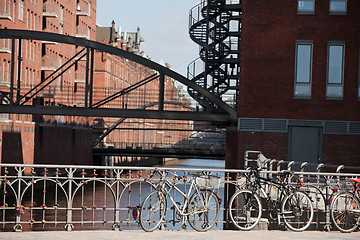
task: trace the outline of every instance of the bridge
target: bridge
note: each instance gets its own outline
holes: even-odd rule
[[[221,129],[230,126],[235,126],[237,121],[237,102],[239,78],[239,49],[241,26],[241,5],[239,0],[213,0],[201,2],[190,10],[189,34],[191,39],[200,46],[200,57],[189,64],[187,78],[136,53],[111,45],[89,40],[85,38],[46,32],[12,29],[0,29],[0,38],[5,44],[6,52],[11,54],[9,72],[0,87],[0,114],[32,115],[33,120],[38,123],[33,131],[40,135],[50,123],[77,127],[78,123],[74,124],[74,120],[63,120],[84,117],[92,120],[94,124],[84,123],[85,127],[95,132],[92,145],[94,156],[124,156],[135,155],[143,157],[157,156],[166,157],[187,157],[224,159],[224,144],[203,145],[196,143],[185,143],[186,136],[178,133],[184,130],[184,126],[176,127],[186,121],[209,122]],[[111,89],[102,89],[95,86],[94,76],[100,72],[95,70],[96,57],[98,53],[105,54],[141,65],[151,70],[138,77],[132,76],[131,84]],[[34,85],[26,86],[27,73],[22,73],[24,50],[30,40],[41,42],[44,56],[44,46],[61,45],[76,51],[68,51],[65,61],[60,60],[59,64],[54,66],[45,66],[48,59],[42,59],[41,80],[37,79]],[[188,93],[199,105],[201,109],[192,107],[174,99],[168,99],[166,87],[168,79],[187,87]],[[109,142],[108,136],[116,130],[126,131],[135,130],[143,132],[143,141],[120,146]],[[71,69],[77,68],[81,64],[85,66],[82,81],[84,86],[79,89],[77,81],[73,87],[67,85],[59,84]],[[175,121],[172,127],[159,127],[150,120],[161,120]],[[171,145],[154,141],[161,134],[164,139],[172,140]],[[76,141],[77,130],[73,129],[72,137],[67,137],[65,141]],[[138,127],[132,126],[124,126],[131,119],[136,119]],[[147,93],[153,84],[158,86],[151,96]],[[42,146],[43,138],[34,140],[34,144]],[[190,135],[192,128],[187,126],[185,132]],[[173,135],[178,135],[177,140],[171,139]],[[17,129],[30,128],[11,126]],[[228,94],[232,96],[229,102]],[[59,129],[54,131],[60,132],[63,130]],[[102,126],[96,126],[98,122]]]
[[[144,157],[167,158],[175,158],[186,159],[190,158],[201,159],[208,159],[225,160],[225,132],[214,132],[209,131],[205,132],[196,132],[194,137],[191,133],[189,138],[175,143],[160,143],[156,144],[152,143],[142,143],[135,145],[132,143],[113,143],[113,145],[104,147],[104,146],[94,148],[93,151],[94,156],[133,156]],[[166,137],[170,137],[170,135]]]
[[[137,118],[160,119],[192,120],[222,122],[228,124],[236,122],[236,111],[218,97],[210,93],[205,89],[199,86],[185,77],[169,69],[150,60],[124,50],[100,43],[84,39],[54,33],[20,30],[0,29],[0,39],[11,39],[12,45],[11,53],[12,52],[9,94],[5,96],[9,103],[0,106],[0,113],[21,114],[52,115],[76,116],[99,117],[128,117]],[[75,63],[70,61],[66,62],[55,71],[49,79],[38,84],[24,94],[20,95],[21,87],[15,83],[15,71],[14,66],[15,60],[15,42],[21,43],[23,39],[44,41],[68,44],[85,48],[70,59],[73,60],[82,53],[82,57],[86,57],[86,64],[88,68],[87,78],[85,82],[84,103],[84,107],[54,106],[31,106],[25,104],[53,82]],[[112,100],[104,98],[97,103],[93,103],[94,98],[92,89],[93,77],[93,57],[94,51],[100,51],[124,58],[151,68],[159,73],[157,76],[152,76],[159,79],[160,85],[158,110],[127,109],[109,108],[100,108],[100,103]],[[164,77],[167,76],[202,94],[215,104],[223,112],[164,111]],[[143,79],[137,84],[145,84],[147,79]],[[21,48],[18,50],[21,56]],[[13,98],[16,94],[16,99]]]

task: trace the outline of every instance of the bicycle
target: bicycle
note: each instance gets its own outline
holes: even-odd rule
[[[188,180],[184,177],[174,174],[173,178],[174,182],[171,182],[167,177],[170,171],[162,170],[157,170],[153,173],[158,173],[160,176],[160,181],[157,189],[149,193],[143,202],[140,209],[139,222],[141,227],[144,231],[151,232],[158,228],[161,224],[165,222],[164,219],[167,209],[167,198],[169,198],[173,205],[172,209],[176,212],[176,218],[182,221],[183,228],[186,228],[186,221],[188,221],[191,227],[197,231],[206,231],[212,228],[217,221],[219,215],[220,205],[220,200],[213,190],[219,187],[221,179],[218,177],[196,173],[192,173],[193,177],[190,181],[190,187],[186,193],[180,190],[176,185],[181,182],[186,183]],[[184,203],[176,202],[170,194],[173,189],[184,197]],[[189,197],[192,192],[193,194]]]
[[[231,221],[239,230],[252,230],[259,222],[262,215],[262,205],[260,196],[263,195],[267,203],[269,210],[269,217],[273,220],[277,219],[278,223],[280,223],[282,218],[286,226],[286,227],[294,231],[302,231],[306,229],[310,226],[313,216],[313,208],[311,200],[306,193],[297,190],[287,182],[291,174],[288,170],[281,173],[283,180],[277,181],[259,176],[260,169],[250,170],[250,174],[246,176],[247,178],[247,189],[241,190],[235,193],[231,198],[229,204],[229,213]],[[272,198],[265,190],[262,186],[263,182],[269,184],[277,189],[280,194],[278,198],[274,200]],[[254,176],[254,180],[250,178]]]
[[[352,191],[343,191],[337,194],[332,201],[330,207],[330,213],[332,221],[336,228],[342,232],[348,233],[356,230],[360,223],[360,177],[355,179],[349,179],[349,182],[353,184]]]

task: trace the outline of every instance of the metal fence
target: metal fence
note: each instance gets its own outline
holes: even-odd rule
[[[3,227],[3,231],[56,230],[64,229],[68,230],[99,229],[140,229],[138,222],[138,213],[140,205],[149,192],[154,189],[159,181],[156,177],[150,178],[148,173],[156,168],[135,167],[105,167],[83,166],[0,164],[1,171],[0,178],[0,223]],[[348,187],[346,180],[353,177],[360,177],[360,173],[340,173],[308,172],[301,171],[295,173],[292,180],[289,184],[295,184],[301,179],[304,183],[302,188],[310,195],[313,201],[315,212],[312,228],[317,229],[331,229],[331,224],[329,214],[329,203],[334,193]],[[231,224],[227,219],[227,202],[231,196],[232,192],[242,188],[245,180],[243,176],[248,170],[169,168],[157,168],[168,170],[179,175],[188,177],[183,179],[191,179],[191,172],[200,171],[220,176],[222,180],[220,188],[215,190],[218,195],[222,200],[220,217],[214,229],[224,229],[231,228]],[[181,224],[173,207],[168,203],[165,219],[165,229],[181,229]],[[271,178],[276,178],[279,171],[264,171],[263,174]],[[184,180],[176,186],[185,191],[189,185],[189,181]],[[171,196],[177,201],[182,202],[184,199],[182,195],[171,192]],[[272,196],[276,197],[276,192],[269,186],[268,191]]]

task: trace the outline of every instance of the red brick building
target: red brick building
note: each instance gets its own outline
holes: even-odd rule
[[[240,77],[238,114],[239,118],[237,130],[232,137],[237,139],[236,151],[237,167],[243,168],[243,155],[245,150],[261,150],[266,157],[312,163],[339,164],[357,166],[360,161],[360,87],[359,83],[360,35],[360,1],[338,0],[297,0],[293,1],[283,0],[274,1],[270,0],[242,0],[242,26],[240,56]]]
[[[40,163],[61,163],[65,164],[82,163],[91,163],[91,147],[88,146],[92,139],[92,134],[88,127],[88,119],[59,116],[45,116],[37,117],[29,115],[16,115],[2,114],[0,121],[1,130],[1,162]],[[42,31],[80,37],[91,40],[95,40],[96,24],[96,0],[64,0],[60,1],[54,0],[2,0],[0,4],[0,28]],[[21,54],[22,58],[20,67],[15,61],[15,81],[19,78],[21,87],[20,96],[24,94],[37,84],[44,80],[60,66],[72,57],[77,50],[74,46],[51,42],[41,41],[21,40]],[[78,104],[69,94],[78,82],[85,83],[84,66],[83,61],[64,73],[40,93],[36,95],[36,100],[30,101],[25,104],[60,105],[72,106]],[[0,86],[2,93],[2,103],[6,104],[6,94],[9,90],[10,82],[11,40],[3,38],[0,42]],[[16,41],[15,52],[15,60],[18,56],[19,43]],[[66,151],[62,149],[66,146]]]
[[[118,147],[150,147],[173,143],[187,139],[192,128],[190,121],[135,119],[126,119],[119,127],[120,129],[115,130],[106,137],[103,142],[107,145]],[[115,56],[101,52],[95,52],[95,59],[94,86],[94,99],[101,99],[108,97],[121,90],[128,88],[141,81],[152,76],[155,71],[135,62],[130,61],[121,57]],[[151,104],[159,102],[159,77],[150,82],[141,86],[130,92],[108,103],[106,107],[138,109],[149,106],[145,109],[158,110],[158,105],[151,106]],[[136,32],[128,32],[119,30],[115,31],[115,22],[112,22],[111,27],[97,27],[97,41],[109,44],[130,52],[147,57],[140,49],[141,42],[145,41],[140,35],[139,27]],[[178,86],[175,81],[167,76],[165,76],[164,102],[172,102],[181,103],[185,106],[190,106],[191,104],[182,91],[182,87]],[[164,110],[184,110],[182,107],[171,105],[165,105]],[[119,119],[104,118],[103,121],[110,125]],[[181,131],[174,131],[170,129],[181,129]],[[170,67],[166,63],[165,67]]]
[[[93,131],[92,127],[94,119],[85,117],[68,116],[41,116],[0,114],[0,162],[7,163],[25,163],[92,164]],[[50,32],[72,36],[97,41],[96,14],[96,0],[1,0],[0,5],[0,29],[21,29]],[[59,43],[43,41],[21,40],[21,64],[15,61],[15,82],[20,81],[21,91],[18,93],[22,96],[37,84],[44,81],[48,81],[50,75],[83,48]],[[95,68],[93,93],[95,102],[123,89],[152,74],[152,70],[123,58],[102,53],[96,51],[94,64]],[[86,72],[86,56],[77,62],[47,87],[36,95],[28,104],[79,107],[84,106],[84,96]],[[110,103],[106,107],[127,108],[137,108],[155,101],[159,88],[157,80],[152,83]],[[0,39],[0,104],[8,104],[7,99],[9,94],[11,65],[11,39]],[[137,144],[146,142],[153,143],[162,143],[169,134],[155,134],[151,131],[138,131],[125,130],[113,132],[106,140],[112,144],[123,142],[131,142]],[[104,30],[113,35],[105,42],[132,52],[139,54],[141,38],[139,32],[117,35],[113,26]],[[176,98],[186,105],[191,104],[180,92],[171,79],[166,79],[165,101]],[[142,121],[138,119],[130,119],[125,121],[126,127],[143,129],[150,125],[169,124],[169,121]],[[173,134],[173,142],[187,137],[183,134]],[[19,57],[19,44],[16,40],[15,53],[15,59]],[[116,119],[103,119],[110,124]],[[188,120],[183,127],[190,128]],[[104,42],[102,38],[99,42]]]

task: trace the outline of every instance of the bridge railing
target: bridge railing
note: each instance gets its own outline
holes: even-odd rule
[[[216,151],[225,151],[225,142],[214,142],[210,141],[206,142],[185,142],[179,141],[181,142],[167,143],[157,143],[135,142],[117,142],[111,141],[113,142],[107,142],[107,145],[114,148],[123,149],[144,149],[148,150],[157,149],[171,149],[178,150],[199,151],[203,150]]]
[[[140,229],[138,221],[138,212],[142,202],[149,192],[158,186],[159,178],[149,178],[149,172],[156,168],[136,167],[106,167],[63,165],[34,165],[0,164],[1,171],[0,178],[0,224],[4,231],[19,230],[27,231],[34,230],[57,230],[64,229],[68,230],[97,229]],[[316,212],[313,225],[319,229],[330,225],[328,216],[329,212],[329,201],[333,189],[340,190],[344,187],[343,182],[350,177],[359,177],[360,174],[309,172],[296,172],[293,179],[303,178],[308,192],[314,200],[314,208]],[[232,193],[243,187],[246,170],[171,168],[161,168],[183,176],[188,176],[187,180],[177,183],[177,187],[184,191],[188,189],[191,172],[206,172],[221,177],[221,183],[220,188],[215,190],[218,195],[222,200],[220,217],[214,229],[222,229],[230,226],[228,219],[227,205]],[[165,229],[181,229],[181,221],[177,220],[177,216],[169,200],[165,217]],[[184,200],[182,195],[170,192],[171,196],[177,201],[181,202]],[[264,174],[275,178],[279,171],[265,171]]]

